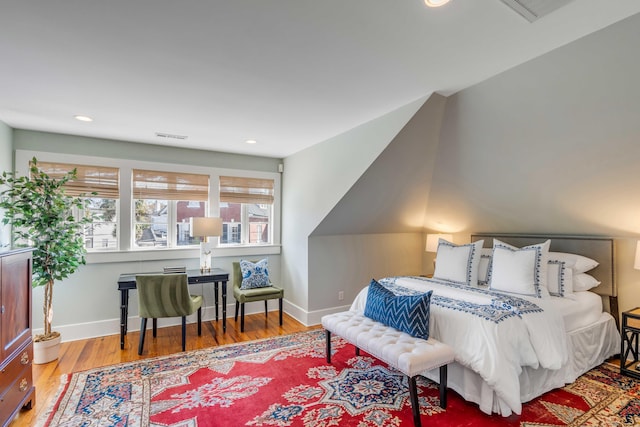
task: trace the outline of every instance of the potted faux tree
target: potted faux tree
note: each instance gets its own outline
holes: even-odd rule
[[[44,324],[44,332],[34,338],[34,363],[45,363],[57,359],[60,341],[60,333],[52,330],[54,282],[64,279],[76,271],[81,264],[85,264],[85,250],[83,238],[83,226],[91,220],[83,214],[76,218],[73,214],[73,208],[85,208],[86,199],[67,195],[65,191],[65,184],[76,177],[76,170],[71,171],[59,178],[50,176],[39,168],[35,156],[30,163],[30,176],[18,176],[12,172],[3,172],[0,178],[0,206],[4,211],[2,223],[11,225],[14,246],[28,246],[33,248],[32,287],[44,286],[44,302],[43,306]]]

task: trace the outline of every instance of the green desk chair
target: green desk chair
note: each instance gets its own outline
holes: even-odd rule
[[[202,296],[191,296],[188,289],[187,274],[159,274],[157,275],[136,275],[136,286],[138,291],[139,313],[141,320],[140,337],[138,355],[142,355],[148,317],[153,319],[153,338],[157,333],[157,318],[182,317],[182,351],[185,351],[186,335],[186,316],[192,314],[197,310],[198,335],[201,336],[201,320]]]
[[[244,332],[244,323],[245,303],[264,300],[265,308],[265,315],[268,315],[267,301],[271,299],[279,299],[279,323],[281,327],[283,323],[283,300],[284,290],[273,285],[261,288],[245,289],[241,289],[242,279],[242,272],[239,262],[233,262],[233,293],[236,301],[235,312],[235,321],[237,322],[239,307],[241,307],[241,332]]]

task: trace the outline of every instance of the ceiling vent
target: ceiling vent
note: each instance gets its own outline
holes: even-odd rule
[[[500,0],[505,4],[511,8],[530,22],[533,22],[542,17],[572,2],[574,0]]]
[[[156,132],[155,134],[157,137],[164,138],[182,140],[184,140],[188,138],[188,136],[184,135],[180,135],[165,133]]]

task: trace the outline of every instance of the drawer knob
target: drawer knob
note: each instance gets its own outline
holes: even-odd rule
[[[22,365],[25,365],[29,363],[29,356],[27,352],[25,352],[21,355],[21,359],[20,360]]]
[[[24,392],[28,387],[28,383],[26,379],[27,378],[23,378],[20,383],[19,388],[20,392]]]

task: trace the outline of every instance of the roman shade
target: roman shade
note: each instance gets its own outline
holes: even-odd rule
[[[274,179],[268,179],[220,176],[220,201],[230,203],[267,204],[273,204],[274,198]]]
[[[73,196],[83,195],[90,196],[93,192],[97,193],[97,197],[112,199],[119,199],[119,168],[54,162],[47,162],[37,161],[37,167],[51,177],[59,179],[75,169],[77,175],[76,179],[68,181],[64,187],[67,194]]]
[[[201,174],[190,174],[160,171],[133,169],[132,173],[133,179],[133,199],[140,199],[183,200],[196,201],[208,201],[209,191],[209,176]]]

